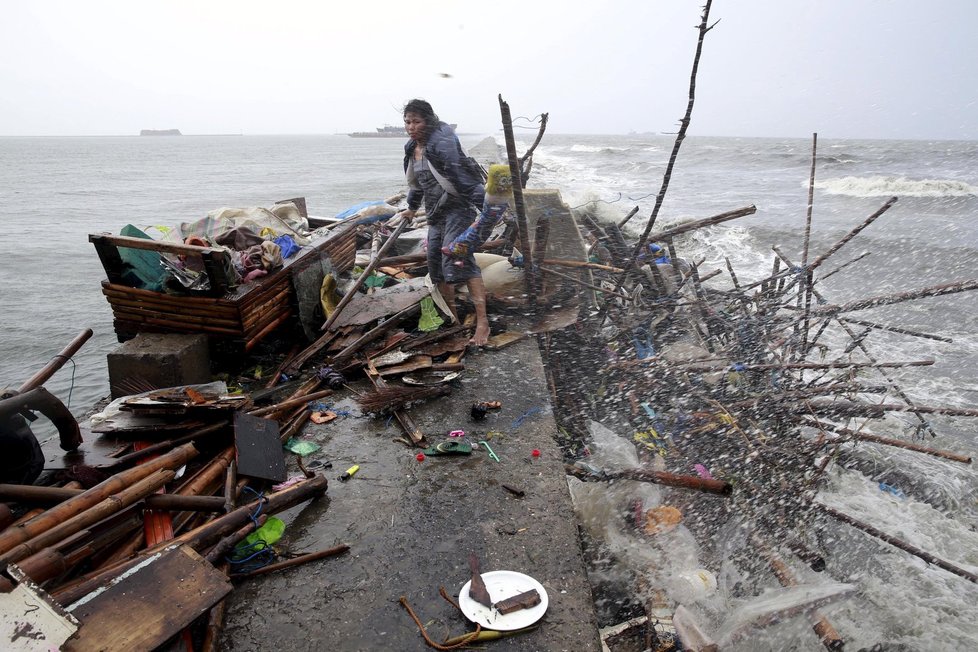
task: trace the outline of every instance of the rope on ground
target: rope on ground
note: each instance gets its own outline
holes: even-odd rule
[[[407,601],[406,596],[401,596],[399,600],[400,604],[405,608],[418,627],[426,643],[431,647],[435,649],[444,651],[457,649],[465,646],[474,641],[481,631],[481,625],[477,624],[476,630],[457,643],[450,645],[442,645],[432,640],[429,636],[423,624],[417,616]],[[460,607],[449,598],[443,587],[440,587],[440,594],[454,606],[461,611]]]

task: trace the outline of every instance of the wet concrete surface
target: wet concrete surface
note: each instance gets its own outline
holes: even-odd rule
[[[429,650],[417,626],[398,601],[403,595],[436,643],[476,628],[438,594],[441,585],[456,602],[460,588],[469,580],[468,555],[473,551],[481,560],[483,572],[509,569],[535,577],[547,591],[550,606],[535,630],[482,645],[495,650],[600,650],[600,642],[574,514],[558,448],[543,369],[534,339],[525,340],[500,351],[471,353],[465,358],[466,370],[451,395],[411,408],[410,413],[432,444],[447,440],[449,430],[464,429],[463,442],[474,443],[494,430],[489,444],[502,461],[496,462],[480,449],[469,456],[431,456],[419,463],[416,449],[392,440],[403,436],[396,421],[362,415],[352,400],[338,401],[333,408],[351,412],[328,424],[307,426],[302,438],[318,443],[322,449],[305,459],[330,460],[328,496],[284,515],[288,528],[281,544],[294,553],[310,552],[346,543],[352,548],[346,554],[240,582],[230,599],[221,649],[240,650]],[[499,399],[503,406],[479,423],[470,419],[471,403]],[[346,483],[336,478],[352,464],[360,464],[360,471]],[[504,489],[504,484],[526,491],[520,499]],[[542,451],[539,459],[530,456],[534,448]]]

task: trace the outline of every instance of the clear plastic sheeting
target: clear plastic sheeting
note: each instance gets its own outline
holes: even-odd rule
[[[822,606],[844,599],[856,592],[856,585],[833,582],[824,584],[799,586],[772,590],[759,597],[751,599],[736,607],[726,618],[720,627],[715,637],[721,649],[727,650],[737,643],[741,644],[738,648],[746,650],[755,648],[751,647],[750,637],[756,630],[766,628],[808,613]],[[792,647],[786,644],[784,650]]]

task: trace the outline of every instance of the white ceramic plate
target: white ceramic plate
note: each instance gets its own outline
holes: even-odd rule
[[[482,577],[493,602],[498,602],[533,589],[537,589],[542,601],[532,608],[520,610],[506,615],[499,614],[495,609],[480,604],[469,596],[471,580],[463,585],[459,595],[459,606],[468,619],[488,629],[502,631],[510,631],[530,626],[541,619],[548,607],[548,595],[543,586],[536,579],[518,572],[501,570],[482,573]]]

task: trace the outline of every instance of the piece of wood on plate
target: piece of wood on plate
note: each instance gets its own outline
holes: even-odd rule
[[[67,652],[80,652],[110,650],[150,650],[155,649],[207,611],[231,591],[232,587],[226,576],[187,546],[174,546],[151,556],[144,562],[116,578],[106,587],[96,590],[67,608],[81,624],[78,632],[60,648]]]
[[[535,588],[531,590],[521,593],[496,603],[493,606],[500,614],[505,615],[517,611],[530,608],[541,603],[542,599],[539,593]]]

